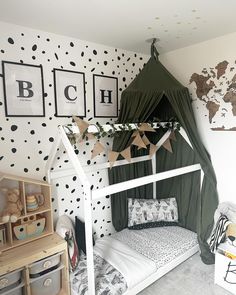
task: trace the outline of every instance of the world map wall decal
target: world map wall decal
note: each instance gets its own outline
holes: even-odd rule
[[[189,83],[195,86],[192,90],[192,97],[197,99],[192,100],[198,102],[200,101],[206,112],[208,117],[211,130],[216,131],[236,131],[236,64],[236,60],[233,64],[225,60],[218,63],[215,67],[203,68],[200,74],[198,73],[193,73],[190,78]]]

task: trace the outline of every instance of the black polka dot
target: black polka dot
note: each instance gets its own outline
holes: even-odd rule
[[[13,148],[11,149],[12,153],[16,153],[17,149],[15,148]]]
[[[24,168],[24,172],[27,173],[28,171],[28,169],[26,168]]]
[[[18,126],[16,125],[12,125],[11,128],[12,132],[13,131],[17,130]]]
[[[53,142],[54,140],[53,136],[52,138],[51,136],[49,139],[50,142]]]
[[[37,50],[37,45],[35,44],[32,46],[32,50],[35,51]]]
[[[73,47],[74,47],[74,43],[72,42],[70,42],[70,46]]]
[[[73,66],[77,65],[74,63],[76,62],[71,61],[70,60],[70,64]]]
[[[97,51],[95,50],[93,50],[93,54],[96,55],[97,55]]]
[[[10,44],[14,44],[14,40],[10,37],[9,36],[8,41]]]
[[[32,129],[30,132],[31,135],[34,135],[35,133],[34,129],[33,131]]]

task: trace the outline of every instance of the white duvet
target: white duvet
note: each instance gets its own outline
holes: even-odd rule
[[[133,288],[134,286],[142,281],[156,271],[156,264],[151,260],[147,258],[143,255],[132,249],[130,247],[119,241],[110,237],[103,237],[102,239],[98,239],[94,247],[94,252],[111,264],[115,268],[123,275],[129,288]]]

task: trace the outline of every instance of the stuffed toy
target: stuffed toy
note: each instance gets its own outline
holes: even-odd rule
[[[226,239],[227,243],[234,247],[235,247],[235,251],[236,249],[236,223],[230,223],[227,228],[226,233]]]
[[[23,207],[23,206],[20,200],[20,193],[19,189],[11,189],[3,188],[1,189],[6,195],[7,202],[2,214],[2,222],[5,223],[10,222],[15,223],[21,215],[21,214]]]

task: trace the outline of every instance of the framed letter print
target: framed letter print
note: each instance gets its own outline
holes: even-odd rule
[[[54,85],[55,95],[56,117],[66,117],[74,115],[76,116],[85,117],[86,115],[85,91],[85,77],[84,73],[66,70],[58,69],[54,69]]]
[[[118,115],[118,79],[115,77],[111,77],[102,75],[98,75],[94,74],[93,76],[94,106],[94,117],[117,117]]]
[[[5,105],[5,112],[7,117],[44,117],[45,115],[44,90],[43,83],[43,71],[41,65],[35,65],[12,62],[6,61],[2,61],[3,77],[3,85]]]

